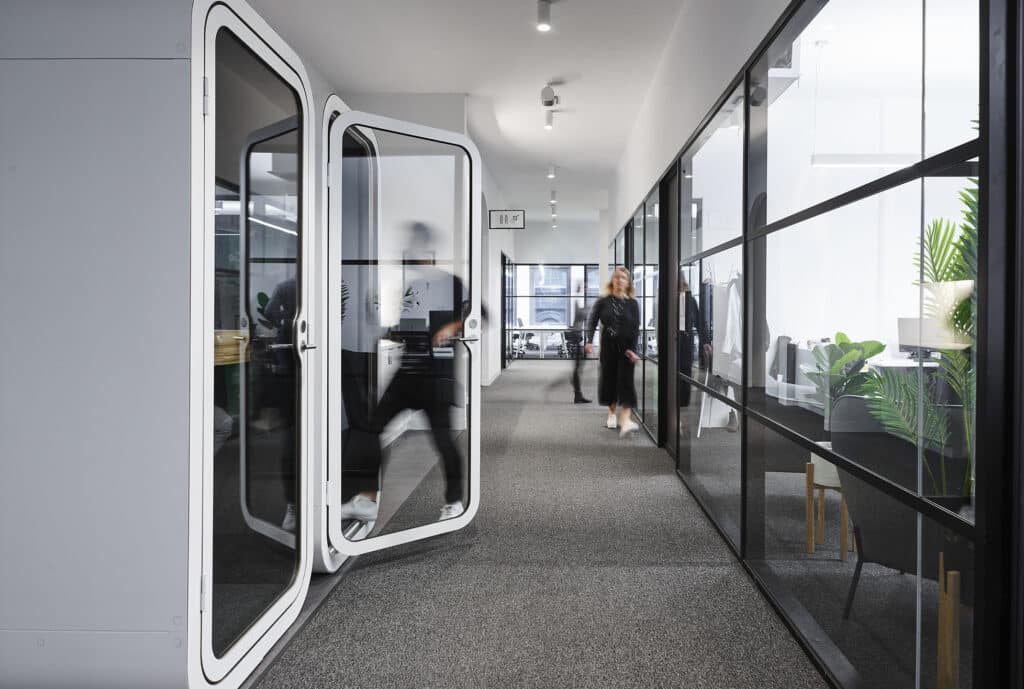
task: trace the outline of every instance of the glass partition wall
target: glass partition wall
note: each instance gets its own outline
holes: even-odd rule
[[[598,264],[537,264],[509,263],[507,270],[507,330],[512,359],[574,359],[579,344],[574,334],[584,328],[591,309],[601,295]],[[586,358],[598,357],[599,342],[595,340],[593,353]]]
[[[662,227],[656,187],[610,248],[610,259],[631,269],[641,309],[640,362],[636,371],[640,419],[657,438],[659,358],[657,319],[670,311],[658,301],[659,271],[678,270],[678,325],[663,332],[676,339],[677,471],[833,681],[842,686],[970,688],[974,669],[975,514],[978,506],[978,387],[981,286],[978,257],[987,237],[978,209],[985,183],[980,162],[980,7],[972,2],[836,0],[794,3],[777,32],[723,96],[671,169],[681,199],[678,227]],[[679,258],[658,255],[661,232],[678,232]]]

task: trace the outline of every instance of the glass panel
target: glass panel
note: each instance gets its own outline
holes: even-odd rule
[[[751,107],[767,108],[767,199],[751,199],[751,205],[764,204],[769,223],[920,160],[922,132],[922,0],[893,3],[886,0],[837,0],[826,4],[804,27],[787,30],[770,48],[752,75]],[[816,5],[808,4],[804,14]]]
[[[681,257],[685,258],[708,250],[742,235],[743,179],[744,107],[742,89],[736,89],[702,133],[694,147],[682,159],[682,207],[680,246]]]
[[[977,165],[975,161],[948,171],[949,177],[929,177],[924,180],[924,230],[921,240],[921,308],[918,321],[911,321],[910,342],[902,341],[901,346],[924,360],[926,386],[922,403],[924,434],[919,443],[919,453],[923,455],[919,485],[926,496],[942,496],[941,503],[970,521],[974,520],[974,469],[977,351],[975,345],[977,330],[976,290],[978,245],[977,202],[978,184],[975,176]],[[882,414],[890,411],[899,399],[888,386],[878,385],[871,389],[876,415],[889,433],[897,432],[891,418]]]
[[[750,419],[748,423],[748,554],[769,588],[792,597],[820,628],[804,630],[831,640],[859,674],[864,686],[894,689],[937,686],[937,668],[946,668],[947,680],[942,686],[971,686],[973,611],[973,542],[943,527],[843,470]]]
[[[599,270],[599,265],[586,265],[585,280],[586,278],[585,295],[588,297],[598,297],[601,293],[601,288]]]
[[[298,95],[232,34],[222,28],[216,36],[216,151],[214,316],[213,409],[213,552],[211,602],[212,650],[220,658],[290,585],[300,563],[294,536],[298,528],[298,422],[300,389],[294,340],[296,312],[299,306],[300,191],[301,147]]]
[[[975,360],[972,347],[975,322],[973,303],[977,230],[971,217],[972,195],[961,191],[977,188],[969,178],[952,176],[910,183],[774,233],[749,245],[766,310],[753,321],[751,355],[761,360],[751,368],[750,406],[814,440],[832,440],[836,451],[909,490],[949,503],[953,497],[961,501],[953,508],[971,518]],[[850,261],[856,255],[876,257],[873,261]],[[926,221],[922,222],[922,193]]]
[[[734,247],[692,263],[683,265],[680,277],[680,319],[679,368],[680,372],[724,394],[731,400],[741,401],[743,354],[743,258],[742,247]]]
[[[658,316],[660,213],[659,190],[655,189],[647,199],[644,206],[645,224],[645,252],[643,270],[643,294],[642,349],[637,352],[646,358],[644,369],[644,421],[651,433],[656,437],[658,432],[658,379],[659,375],[658,350]]]
[[[740,544],[741,500],[741,429],[738,420],[739,411],[685,379],[678,379],[679,422],[678,467],[690,487],[698,496],[721,528],[737,548]]]
[[[646,302],[644,298],[645,248],[645,223],[644,210],[641,205],[634,216],[632,226],[632,252],[631,273],[639,309],[640,323],[635,351],[639,356],[643,356],[645,349],[645,342],[646,333],[643,326],[646,322]],[[634,385],[638,395],[636,410],[640,420],[644,419],[645,398],[645,375],[646,361],[639,361],[634,367]]]
[[[343,304],[341,374],[344,407],[340,519],[345,527],[352,520],[370,523],[371,538],[461,515],[468,501],[469,395],[469,348],[459,341],[470,306],[470,160],[462,147],[361,126],[347,129],[344,140],[362,144],[341,146],[344,198],[352,200],[343,206],[341,249]],[[371,169],[373,182],[367,190],[359,178]]]
[[[565,329],[571,325],[573,316],[573,297],[540,297],[518,296],[514,298],[514,307],[515,327],[558,329]]]
[[[925,7],[925,95],[924,100],[925,154],[931,156],[977,137],[978,133],[976,123],[979,117],[980,44],[980,20],[979,3],[960,0],[927,0]]]

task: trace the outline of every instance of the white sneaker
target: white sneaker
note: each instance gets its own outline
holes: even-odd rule
[[[379,506],[377,502],[373,501],[361,494],[358,494],[349,501],[340,505],[340,520],[353,519],[365,522],[373,521],[377,519]]]
[[[618,426],[617,422],[617,418],[615,414],[609,414],[606,421],[606,428],[610,429],[614,429]]]
[[[461,515],[465,511],[465,507],[461,501],[456,501],[456,502],[445,504],[440,513],[439,521],[441,521],[457,517]]]
[[[620,431],[620,437],[625,437],[631,433],[637,431],[639,427],[639,425],[628,418],[622,425]]]
[[[282,529],[288,532],[294,532],[296,527],[296,512],[294,503],[287,503],[286,509],[286,513],[281,524]]]

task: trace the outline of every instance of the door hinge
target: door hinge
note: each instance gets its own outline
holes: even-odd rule
[[[200,596],[199,607],[200,613],[205,612],[206,606],[206,574],[201,575],[200,584]]]
[[[203,78],[202,93],[202,112],[203,116],[207,116],[209,113],[209,85],[208,79],[205,75]]]

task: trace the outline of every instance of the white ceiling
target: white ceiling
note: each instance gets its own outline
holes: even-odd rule
[[[535,30],[536,4],[535,0],[361,0],[250,0],[260,14],[318,71],[345,93],[468,93],[468,127],[509,207],[526,207],[528,219],[548,220],[548,201],[552,182],[545,178],[549,162],[558,166],[559,221],[597,221],[599,210],[607,208],[614,171],[683,0],[558,0],[552,4],[552,31],[545,35]],[[560,98],[553,131],[544,131],[540,89],[551,79],[565,82],[555,88]]]

